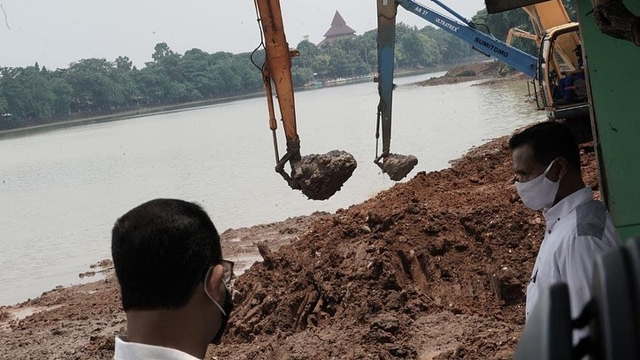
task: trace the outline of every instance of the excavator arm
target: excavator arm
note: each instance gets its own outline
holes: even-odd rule
[[[266,94],[269,118],[269,126],[272,131],[276,161],[275,169],[287,182],[292,189],[300,190],[309,198],[315,200],[323,200],[327,199],[337,192],[351,175],[357,166],[357,162],[352,155],[346,152],[337,150],[331,151],[326,154],[301,156],[300,149],[300,141],[297,130],[293,83],[291,75],[291,58],[299,53],[289,49],[286,39],[279,0],[254,0],[262,31],[265,50],[265,63],[262,68],[262,73]],[[273,97],[273,88],[275,88],[278,105],[283,124],[286,141],[286,153],[280,158],[278,150],[276,114]],[[291,168],[291,173],[287,173],[285,166],[288,162]]]
[[[291,73],[291,58],[297,55],[297,51],[290,51],[286,40],[279,1],[256,0],[256,2],[263,31],[266,57],[262,72],[268,105],[269,117],[269,126],[272,131],[274,140],[274,147],[276,154],[276,171],[282,175],[287,181],[291,181],[284,168],[287,161],[299,161],[301,157],[300,152],[300,140],[297,133],[294,94]],[[272,83],[278,96],[278,103],[285,134],[287,151],[281,160],[279,157],[276,133],[277,125],[273,98]]]
[[[533,40],[535,41],[538,47],[539,47],[540,42],[540,38],[538,35],[529,33],[529,32],[523,30],[515,27],[511,27],[513,28],[510,28],[505,42],[510,45],[514,36],[528,39]]]
[[[378,74],[376,78],[380,98],[377,110],[377,119],[376,140],[380,135],[380,128],[382,128],[382,152],[379,156],[377,148],[374,161],[381,169],[383,173],[387,173],[392,180],[398,181],[405,177],[415,166],[418,161],[415,156],[394,154],[390,153],[392,109],[393,92],[394,86],[393,81],[395,41],[395,33],[397,6],[394,0],[377,0],[378,22],[378,36],[377,40],[378,52]]]
[[[400,6],[471,45],[484,54],[498,59],[534,78],[536,74],[537,58],[526,53],[476,29],[473,24],[438,0],[431,0],[447,11],[459,20],[454,20],[443,15],[412,0],[377,0],[378,29],[377,33],[378,59],[378,74],[376,78],[380,100],[378,106],[376,138],[378,140],[382,129],[382,151],[379,156],[377,148],[374,162],[395,181],[401,180],[411,171],[418,161],[415,156],[394,154],[390,153],[392,113],[394,59],[395,43],[395,31],[397,10]]]

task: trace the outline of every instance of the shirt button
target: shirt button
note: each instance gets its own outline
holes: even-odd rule
[[[549,229],[548,234],[551,234],[551,230],[550,231]]]

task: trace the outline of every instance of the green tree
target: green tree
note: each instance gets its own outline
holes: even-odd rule
[[[117,69],[123,71],[127,72],[132,70],[132,61],[126,56],[120,56],[116,58],[115,63]]]
[[[159,62],[162,59],[167,56],[174,55],[174,53],[165,42],[161,42],[163,43],[157,43],[154,48],[154,53],[152,54],[152,58],[155,62]]]
[[[181,65],[183,78],[186,83],[190,84],[192,97],[198,98],[205,97],[209,97],[213,96],[214,92],[212,85],[212,80],[213,76],[209,62],[210,62],[208,54],[198,49],[194,49],[187,51],[181,59]]]
[[[55,97],[50,84],[46,76],[39,71],[39,66],[32,66],[32,67],[12,69],[3,73],[2,80],[2,85],[4,97],[7,104],[8,111],[14,115],[19,120],[26,120],[47,118],[53,115],[53,105]]]
[[[73,97],[75,101],[74,107],[78,110],[83,111],[108,110],[111,108],[125,103],[125,95],[122,85],[114,81],[114,64],[104,59],[97,59],[93,58],[78,61],[71,64],[65,74],[65,80],[74,88]]]
[[[4,114],[8,113],[8,104],[6,99],[3,93],[1,87],[0,90],[0,116],[2,116]]]
[[[419,31],[422,33],[434,41],[441,58],[441,61],[445,63],[451,63],[461,59],[467,58],[473,55],[472,47],[467,43],[441,29],[435,28],[431,26],[426,26]]]
[[[426,67],[431,66],[442,61],[442,56],[437,46],[436,42],[421,32],[415,31],[403,33],[399,38],[397,42],[403,56],[398,65],[402,67]]]
[[[53,113],[57,116],[61,116],[68,115],[70,111],[70,105],[72,100],[73,90],[72,86],[67,83],[63,78],[59,77],[54,77],[50,79],[50,84],[51,90],[54,95],[52,106]]]

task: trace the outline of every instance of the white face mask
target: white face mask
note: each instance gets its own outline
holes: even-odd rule
[[[552,207],[559,187],[559,182],[553,182],[546,177],[555,161],[555,158],[542,174],[534,179],[526,182],[515,182],[516,189],[524,204],[524,205],[533,210],[547,209]]]

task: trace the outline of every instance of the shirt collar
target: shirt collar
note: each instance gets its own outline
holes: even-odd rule
[[[549,209],[542,211],[546,221],[546,229],[551,229],[556,222],[571,212],[580,204],[593,198],[593,192],[590,187],[584,187],[566,197]]]
[[[114,360],[133,360],[152,359],[175,360],[201,360],[186,353],[175,349],[133,342],[127,342],[125,337],[118,335],[115,342],[115,349]]]

